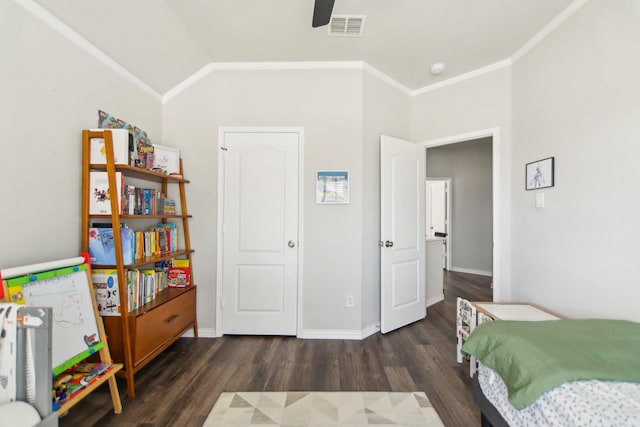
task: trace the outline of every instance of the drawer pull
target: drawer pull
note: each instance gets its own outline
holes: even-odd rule
[[[166,319],[165,320],[166,323],[170,323],[178,317],[179,317],[179,314],[175,314]]]

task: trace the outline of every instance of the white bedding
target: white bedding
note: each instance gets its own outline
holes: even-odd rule
[[[479,363],[478,380],[483,393],[496,408],[511,427],[528,427],[533,426],[556,427],[574,427],[597,426],[635,427],[640,426],[640,383],[635,383],[591,380],[566,383],[547,392],[527,408],[518,411],[509,403],[505,384],[497,373]]]

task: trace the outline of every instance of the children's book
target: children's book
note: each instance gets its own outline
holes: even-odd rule
[[[133,148],[133,135],[131,135],[127,129],[110,129],[112,134],[114,157],[114,164],[130,164],[130,152]],[[90,145],[90,163],[95,164],[106,164],[106,152],[105,143],[103,138],[92,138]],[[94,131],[101,131],[105,129],[90,129]]]
[[[90,373],[94,374],[99,375],[106,371],[112,365],[109,363],[98,363],[84,362],[78,364],[74,369],[75,372],[80,373]]]
[[[92,280],[95,292],[97,305],[101,316],[120,316],[121,312],[120,297],[118,287],[118,283],[117,270],[113,269],[93,269],[92,274]]]
[[[112,195],[110,193],[107,172],[93,171],[90,174],[89,202],[90,214],[111,214],[111,199]],[[124,179],[121,172],[116,172],[116,179],[117,195],[119,213],[122,213],[122,199],[122,188],[124,184]]]
[[[116,264],[113,232],[113,228],[89,228],[89,249],[90,259],[92,264],[114,265]],[[134,230],[127,228],[121,228],[122,251],[124,264],[134,264]]]

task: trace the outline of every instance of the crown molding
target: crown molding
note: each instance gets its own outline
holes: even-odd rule
[[[367,63],[365,61],[363,64],[364,71],[384,82],[390,86],[410,96],[412,95],[412,90],[405,86],[400,83],[396,80]]]
[[[206,76],[215,71],[232,70],[284,70],[361,69],[392,87],[412,97],[458,83],[505,67],[509,67],[537,45],[590,0],[575,0],[523,46],[510,57],[484,67],[414,90],[410,89],[391,77],[364,61],[312,61],[290,62],[239,62],[211,63],[206,65],[183,81],[165,93],[161,94],[132,73],[127,70],[103,52],[42,7],[33,0],[12,0],[17,4],[52,28],[100,62],[125,79],[164,104]]]
[[[162,99],[162,95],[126,69],[61,21],[39,5],[34,0],[12,0],[17,4],[53,29],[100,62],[122,77],[159,101]]]
[[[511,61],[514,63],[536,46],[570,17],[590,0],[574,0],[571,4],[558,15],[524,45],[511,56]]]
[[[300,62],[232,62],[210,63],[206,65],[183,81],[165,93],[162,97],[163,104],[167,102],[206,76],[217,71],[244,71],[251,70],[255,71],[274,70],[311,70],[334,69],[363,69],[363,61],[302,61]]]
[[[434,84],[429,85],[411,92],[411,96],[415,96],[458,83],[462,81],[474,78],[487,73],[495,71],[502,68],[512,66],[512,60],[508,58],[503,60],[502,60],[484,67],[479,68],[474,70]]]
[[[162,97],[162,103],[167,102],[203,78],[212,73],[218,71],[253,71],[276,70],[355,70],[360,69],[368,73],[407,95],[411,95],[411,90],[367,63],[362,61],[302,61],[300,62],[241,62],[209,63],[180,83],[165,93]]]

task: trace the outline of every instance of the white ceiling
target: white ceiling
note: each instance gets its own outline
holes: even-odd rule
[[[314,0],[34,0],[42,7],[119,64],[158,92],[164,94],[209,63],[228,62],[364,61],[411,90],[418,89],[508,59],[575,0],[336,0],[333,13],[367,15],[362,38],[327,36],[327,27],[311,28]],[[428,72],[433,62],[445,62],[446,68],[442,75],[435,77]]]

